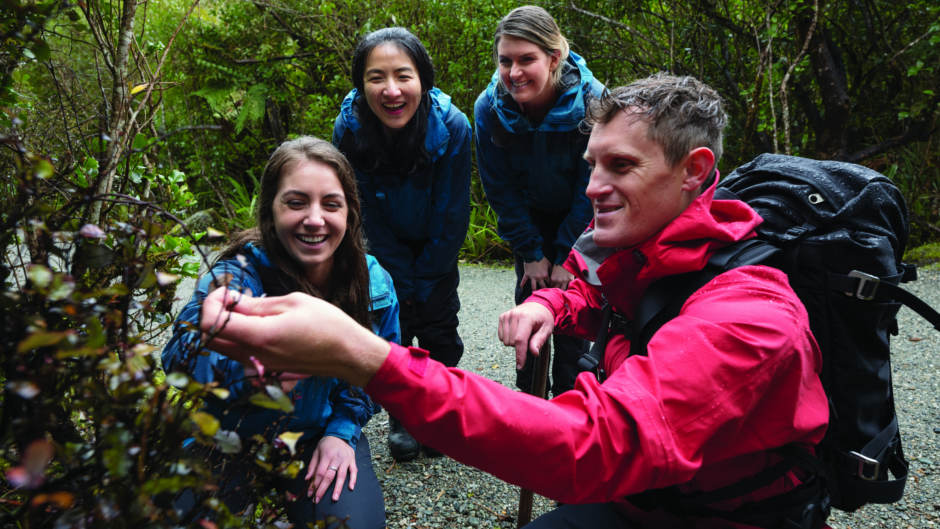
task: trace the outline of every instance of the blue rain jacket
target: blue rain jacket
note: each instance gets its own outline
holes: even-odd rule
[[[584,192],[591,172],[583,157],[588,137],[579,130],[589,98],[600,96],[606,89],[593,75],[580,55],[570,52],[562,73],[561,93],[554,106],[539,124],[530,123],[511,96],[499,83],[499,71],[494,72],[490,84],[478,97],[474,107],[477,166],[488,201],[498,215],[498,234],[527,262],[540,260],[543,256],[541,235],[530,216],[530,209],[545,212],[568,212],[553,243],[557,247],[555,264],[564,262],[574,242],[587,226],[593,215],[592,207]]]
[[[336,378],[326,377],[310,377],[302,380],[286,395],[293,401],[294,412],[286,413],[236,401],[245,394],[257,392],[246,379],[240,363],[214,351],[202,355],[190,351],[191,344],[199,338],[198,328],[201,306],[212,281],[212,276],[206,273],[199,281],[191,299],[181,312],[174,325],[174,334],[162,352],[163,369],[168,373],[183,370],[182,361],[189,356],[196,359],[187,373],[201,383],[217,381],[231,393],[226,400],[210,398],[204,410],[219,418],[222,429],[235,431],[243,438],[258,434],[270,439],[284,431],[303,432],[303,440],[329,435],[345,440],[355,449],[362,428],[379,408],[362,390]],[[400,342],[399,306],[391,278],[374,257],[367,255],[372,305],[373,332],[390,342]],[[230,274],[229,289],[247,288],[255,297],[263,295],[262,274],[277,273],[264,250],[250,242],[243,248],[244,266],[236,259],[222,260],[213,267],[215,275]]]
[[[370,174],[355,168],[364,218],[364,224],[370,251],[392,275],[399,299],[403,302],[411,300],[422,302],[427,301],[436,284],[453,270],[468,229],[470,206],[471,131],[468,119],[451,101],[450,97],[436,88],[432,88],[425,147],[433,162],[426,170],[431,171],[430,186],[418,187],[412,179],[388,178],[384,175]],[[355,102],[360,95],[354,88],[344,99],[334,125],[332,141],[339,149],[345,135],[358,136],[362,128]]]

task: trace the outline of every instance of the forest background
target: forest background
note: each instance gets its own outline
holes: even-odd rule
[[[152,340],[167,329],[176,285],[204,264],[203,247],[251,224],[258,177],[270,152],[283,140],[307,133],[329,139],[341,98],[349,91],[352,48],[365,32],[389,25],[404,25],[422,39],[436,64],[437,84],[472,119],[473,102],[493,73],[492,34],[498,20],[520,2],[504,0],[343,0],[311,2],[296,0],[83,0],[76,2],[1,0],[0,25],[0,223],[2,294],[0,456],[0,526],[114,526],[172,526],[177,523],[168,499],[183,487],[212,488],[207,470],[178,448],[189,435],[227,450],[252,450],[260,466],[275,472],[297,472],[289,437],[274,445],[235,438],[191,405],[218,388],[201,386],[181,374],[162,375]],[[724,95],[730,117],[722,168],[725,173],[765,151],[863,163],[893,178],[907,199],[912,224],[909,260],[940,255],[940,136],[940,5],[933,1],[841,0],[635,0],[620,2],[580,0],[537,2],[554,15],[573,48],[609,88],[660,70],[698,76]],[[461,253],[465,261],[501,262],[510,254],[495,232],[495,219],[474,172],[471,228]],[[255,402],[268,407],[289,407],[274,385],[261,384]],[[278,519],[277,501],[271,496],[256,509],[256,526]],[[207,507],[223,512],[219,525],[247,524],[213,503]]]

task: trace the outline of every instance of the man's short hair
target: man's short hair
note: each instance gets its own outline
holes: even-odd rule
[[[722,132],[727,122],[727,117],[722,106],[722,99],[715,90],[692,76],[676,76],[661,72],[614,89],[599,98],[593,100],[586,113],[585,124],[589,127],[610,122],[621,110],[644,119],[648,122],[648,137],[662,147],[666,160],[671,166],[675,166],[692,150],[699,147],[707,147],[714,153],[716,167],[722,153]],[[714,169],[707,181],[712,181]]]

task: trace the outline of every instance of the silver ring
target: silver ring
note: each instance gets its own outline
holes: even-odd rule
[[[330,465],[329,470],[337,471],[338,469],[339,468],[335,466],[331,466]]]

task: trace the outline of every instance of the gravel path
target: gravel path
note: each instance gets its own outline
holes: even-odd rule
[[[837,512],[829,519],[833,529],[904,528],[940,528],[940,400],[940,333],[905,307],[900,313],[900,335],[893,340],[893,364],[897,405],[906,454],[912,464],[904,500],[891,506],[868,506],[852,514]],[[386,450],[387,416],[383,411],[364,428],[372,443],[374,464],[384,489],[389,528],[514,528],[518,504],[518,489],[480,471],[445,458],[429,459],[424,457],[402,464],[395,463]],[[496,338],[497,315],[512,307],[513,270],[468,265],[461,267],[460,295],[462,306],[460,313],[460,333],[467,348],[459,366],[512,387],[514,379],[514,360],[510,350],[499,344]],[[922,272],[920,281],[906,286],[935,307],[940,307],[940,272]],[[536,495],[533,507],[533,518],[552,508],[554,503]]]

